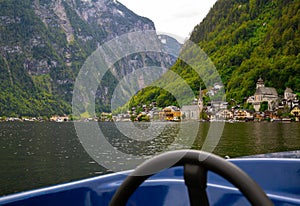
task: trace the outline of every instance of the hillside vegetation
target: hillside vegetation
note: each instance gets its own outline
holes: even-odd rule
[[[95,0],[91,1],[71,0],[0,0],[0,112],[0,116],[46,116],[67,114],[71,114],[71,105],[74,82],[78,73],[88,56],[100,45],[116,36],[133,31],[155,30],[152,20],[137,15],[118,2],[107,0]],[[116,84],[116,78],[108,73],[99,89],[99,94],[97,98],[97,110],[106,111],[109,106],[107,104]],[[124,64],[120,64],[118,74],[134,68]]]
[[[264,79],[267,86],[275,87],[280,95],[282,95],[287,86],[295,91],[300,91],[300,36],[299,32],[300,26],[300,1],[289,0],[218,0],[206,17],[200,24],[196,26],[191,34],[190,40],[200,46],[212,60],[218,71],[225,86],[227,99],[234,99],[240,102],[255,92],[256,81],[260,77]],[[191,87],[197,96],[201,81],[192,68],[179,59],[171,70],[180,75]],[[157,89],[145,88],[133,101],[137,103],[145,100],[149,102],[154,101],[151,97],[161,98],[165,95],[163,91],[160,95]],[[165,103],[170,103],[171,98],[167,96]],[[206,86],[202,84],[202,89]]]
[[[51,84],[50,79],[54,77],[58,78],[63,75],[69,76],[69,70],[63,71],[63,59],[55,50],[54,45],[67,45],[64,34],[60,28],[53,29],[52,27],[46,28],[42,21],[36,16],[32,7],[32,2],[27,0],[21,1],[4,0],[0,2],[0,46],[1,50],[0,61],[0,79],[1,83],[0,88],[0,113],[5,116],[34,115],[34,114],[44,116],[55,113],[60,114],[70,111],[70,107],[66,103],[55,90]],[[60,66],[54,68],[49,72],[50,65],[56,61]],[[35,71],[29,72],[29,68],[33,68],[36,67]],[[40,72],[39,76],[34,74]],[[50,56],[53,57],[50,61]]]

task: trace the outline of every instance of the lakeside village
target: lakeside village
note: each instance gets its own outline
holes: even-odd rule
[[[157,108],[155,101],[150,105],[142,105],[139,113],[136,108],[133,108],[125,114],[119,114],[115,116],[110,113],[103,113],[98,117],[85,119],[82,121],[121,121],[125,122],[132,121],[175,121],[173,122],[194,120],[195,121],[226,121],[230,122],[263,121],[280,121],[289,122],[293,121],[300,122],[300,102],[297,95],[289,88],[286,89],[283,97],[279,96],[275,88],[265,86],[263,79],[259,78],[256,84],[256,92],[246,100],[245,104],[248,108],[244,108],[239,105],[234,105],[235,101],[232,99],[233,102],[212,101],[205,105],[203,102],[203,92],[200,88],[200,94],[198,99],[195,99],[191,105],[186,105],[181,108],[174,106],[168,106],[162,109]],[[44,118],[19,118],[9,117],[0,119],[0,121],[44,121],[63,122],[76,121],[70,116],[66,115],[62,116],[54,115],[50,119]],[[215,96],[222,87],[221,84],[216,83],[213,88],[207,91],[206,95]]]

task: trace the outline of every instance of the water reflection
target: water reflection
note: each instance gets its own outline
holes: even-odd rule
[[[231,157],[246,156],[256,154],[261,154],[275,152],[296,150],[300,150],[300,132],[298,123],[267,123],[269,122],[261,123],[250,122],[248,123],[244,123],[226,124],[221,140],[218,146],[214,152],[219,155],[223,156],[227,155]]]
[[[97,164],[85,151],[76,135],[73,123],[46,123],[0,123],[0,164],[2,165],[0,171],[0,195],[12,193],[84,178],[107,173],[109,170]],[[233,157],[282,151],[296,150],[300,150],[300,130],[299,123],[242,123],[226,124],[221,138],[213,153],[223,156],[227,155]],[[153,139],[148,139],[145,136],[145,141],[137,141],[122,134],[113,123],[100,123],[100,127],[109,143],[115,148],[127,154],[138,155],[144,158],[168,149],[180,149],[185,145],[173,143],[177,141],[183,143],[189,136],[188,131],[178,137],[180,128],[180,124],[176,123],[158,123],[154,126],[161,132]],[[200,150],[210,127],[210,123],[200,123],[198,133],[192,147]],[[106,161],[113,161],[117,164],[126,164],[126,161],[120,162],[121,157],[116,157]],[[146,130],[149,125],[143,123],[134,125],[139,128]],[[105,155],[109,157],[111,153],[106,153]]]
[[[155,126],[161,133],[153,135],[154,137],[152,140],[147,137],[140,136],[139,139],[145,139],[145,141],[136,140],[126,136],[120,132],[117,128],[115,124],[100,124],[101,129],[103,132],[108,142],[114,147],[118,150],[124,152],[122,153],[131,154],[135,156],[149,156],[166,150],[167,147],[173,143],[179,132],[180,128],[177,123],[163,123],[159,124],[155,124]],[[140,129],[147,129],[149,125],[148,123],[140,123],[134,125]],[[122,123],[125,124],[127,123]]]

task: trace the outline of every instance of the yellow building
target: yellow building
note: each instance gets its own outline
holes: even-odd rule
[[[299,106],[295,106],[291,111],[291,116],[292,114],[295,118],[295,121],[299,121],[300,113],[300,107]]]
[[[171,121],[180,121],[181,113],[180,109],[174,106],[169,106],[165,108],[164,108],[162,112],[159,113],[159,116],[160,120]]]
[[[65,122],[69,121],[69,117],[67,116],[62,116],[54,115],[56,116],[52,116],[50,119],[50,121],[61,122]]]

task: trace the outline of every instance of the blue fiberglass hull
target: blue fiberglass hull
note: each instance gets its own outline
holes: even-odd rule
[[[0,198],[0,205],[36,206],[34,205],[49,206],[69,205],[76,206],[107,206],[117,188],[122,182],[129,172],[125,172],[106,175],[74,182],[7,196]],[[296,205],[300,205],[300,159],[276,158],[254,158],[250,158],[232,159],[228,160],[241,168],[261,186],[275,205],[281,206]],[[138,189],[130,199],[127,205],[155,206],[156,205],[172,205],[189,206],[188,192],[183,180],[183,167],[176,167],[164,171],[151,177]],[[240,205],[238,206],[250,205],[237,189],[221,177],[209,172],[207,193],[209,198],[210,205],[220,206],[229,205]]]

